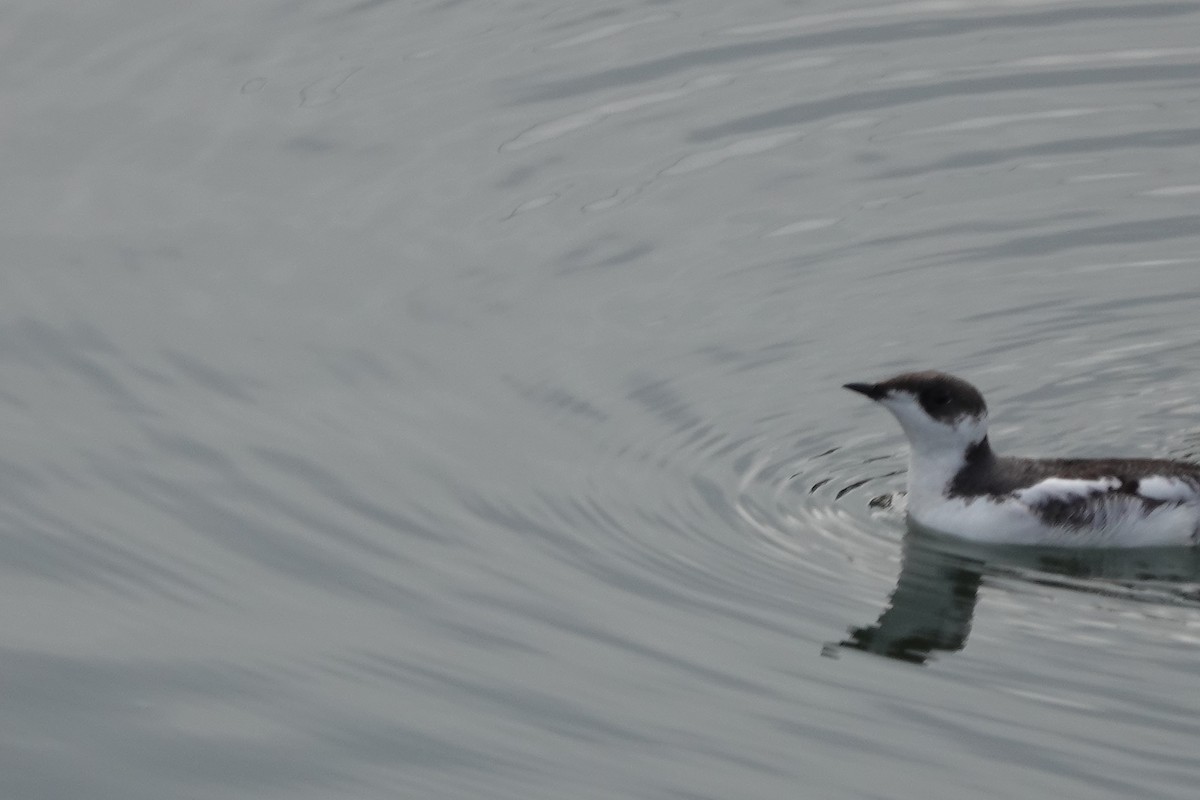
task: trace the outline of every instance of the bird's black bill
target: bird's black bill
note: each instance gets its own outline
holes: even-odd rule
[[[873,400],[878,400],[883,398],[887,392],[877,384],[861,383],[848,383],[843,386],[843,388],[862,394]]]

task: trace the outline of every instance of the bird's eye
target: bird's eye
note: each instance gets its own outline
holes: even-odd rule
[[[927,401],[933,406],[943,406],[947,405],[951,402],[951,398],[949,394],[944,392],[934,392],[926,396]]]

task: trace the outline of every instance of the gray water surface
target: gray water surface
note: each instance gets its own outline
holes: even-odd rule
[[[1200,158],[1200,2],[748,3],[122,2],[96,6],[14,0],[0,14],[0,310],[0,796],[7,798],[640,798],[1190,798],[1200,778],[1200,568],[1188,550],[1128,555],[973,550],[907,533],[893,499],[904,486],[904,442],[890,419],[837,387],[915,367],[942,367],[977,383],[993,408],[993,444],[1010,454],[1200,455]]]

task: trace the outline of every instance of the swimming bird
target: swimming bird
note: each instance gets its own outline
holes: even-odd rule
[[[988,411],[982,394],[968,382],[940,371],[904,373],[878,383],[848,383],[843,387],[877,401],[897,418],[910,444],[907,516],[920,527],[979,542],[1091,547],[1130,547],[1196,544],[1200,539],[1200,465],[1176,460],[1131,458],[1107,459],[1043,459],[997,456],[988,441]]]

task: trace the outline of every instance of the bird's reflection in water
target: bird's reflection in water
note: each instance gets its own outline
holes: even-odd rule
[[[873,625],[851,628],[849,638],[840,645],[915,663],[924,663],[934,651],[957,651],[966,644],[986,563],[972,558],[941,551],[928,538],[911,534],[905,537],[900,576],[887,606]]]
[[[990,576],[1015,577],[1030,583],[1140,601],[1200,608],[1200,553],[1197,548],[1151,548],[1136,550],[1116,550],[986,546],[946,539],[921,530],[910,530],[904,540],[900,575],[886,607],[874,624],[850,629],[849,637],[838,645],[922,665],[938,651],[959,651],[966,645],[981,584]],[[837,648],[827,648],[826,653],[833,656]]]

